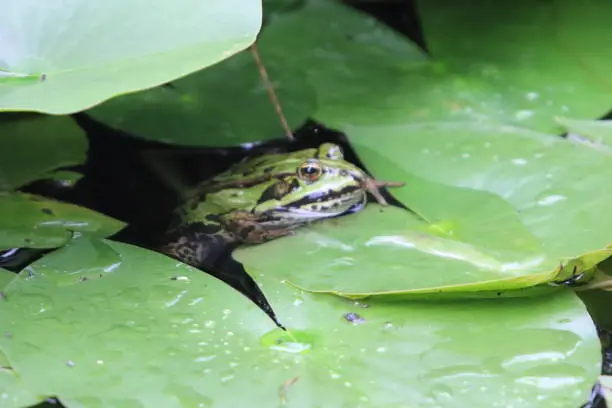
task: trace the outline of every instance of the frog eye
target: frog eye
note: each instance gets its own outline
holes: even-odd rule
[[[322,173],[322,169],[319,163],[314,161],[305,161],[298,167],[297,172],[298,177],[303,180],[312,182],[317,180],[321,177]]]

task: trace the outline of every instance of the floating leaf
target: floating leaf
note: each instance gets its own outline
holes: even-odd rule
[[[596,147],[612,149],[612,120],[578,120],[558,117],[556,118],[557,122],[565,127],[568,131],[572,132],[594,144]]]
[[[33,115],[22,118],[13,118],[9,116],[0,116],[0,190],[10,190],[21,186],[42,177],[56,168],[80,164],[84,161],[87,149],[87,140],[84,133],[76,123],[69,117],[61,117],[37,115]]]
[[[0,268],[0,290],[2,290],[16,275],[12,272],[2,268]]]
[[[604,0],[593,0],[585,3],[568,0],[541,1],[525,0],[500,4],[482,0],[457,1],[447,0],[423,1],[418,6],[426,43],[431,54],[429,59],[404,37],[366,15],[341,4],[322,0],[311,0],[293,13],[280,13],[261,33],[259,48],[266,60],[273,60],[288,71],[305,73],[317,92],[317,110],[315,118],[330,126],[339,127],[346,123],[361,124],[446,120],[477,121],[495,121],[543,131],[561,131],[553,116],[571,116],[575,119],[600,117],[609,110],[612,85],[607,78],[612,59],[612,50],[607,45],[612,34],[612,3]]]
[[[132,246],[105,241],[112,250],[103,254],[90,251],[93,240],[79,239],[72,245],[61,249],[33,264],[26,275],[7,286],[8,301],[0,304],[0,332],[12,331],[12,338],[0,337],[0,348],[7,355],[25,384],[40,395],[56,395],[70,406],[146,405],[148,400],[167,407],[207,405],[242,406],[255,400],[262,406],[308,407],[323,404],[333,406],[432,406],[443,407],[488,405],[555,406],[580,406],[599,373],[599,346],[597,335],[581,302],[570,292],[540,298],[412,304],[372,303],[367,306],[333,297],[307,294],[297,291],[266,275],[260,281],[291,334],[281,331],[248,300],[219,281],[158,254]],[[77,275],[82,265],[99,268],[103,278],[58,286],[56,282],[67,282],[61,275]],[[116,259],[112,252],[120,255],[120,263],[109,273],[101,272]],[[83,248],[90,256],[75,258]]]
[[[114,127],[144,138],[177,144],[216,146],[231,146],[241,143],[283,137],[282,129],[267,89],[263,84],[253,57],[249,52],[244,52],[214,66],[173,82],[170,87],[162,87],[113,99],[88,111],[95,118]],[[277,68],[274,59],[265,61],[266,68],[275,88],[278,97],[283,103],[283,111],[291,127],[297,127],[311,115],[315,108],[315,95],[309,84],[305,82],[302,75],[284,71],[282,67]]]
[[[86,208],[30,194],[20,193],[0,193],[0,213],[4,215],[0,220],[0,249],[19,247],[36,248],[52,248],[61,246],[70,240],[74,232],[104,237],[109,236],[119,231],[125,226],[123,222]]]
[[[247,47],[253,42],[261,26],[262,13],[260,1],[224,0],[201,2],[194,0],[180,0],[153,6],[145,0],[107,1],[103,5],[75,0],[64,0],[61,7],[49,2],[10,0],[2,6],[4,12],[0,14],[0,25],[3,29],[0,45],[0,68],[4,74],[0,79],[0,110],[17,111],[36,111],[55,114],[71,113],[88,108],[116,95],[145,89],[165,83],[218,62]]]
[[[347,125],[344,130],[349,134],[358,153],[376,177],[383,179],[397,179],[398,169],[428,180],[453,186],[489,192],[500,196],[514,208],[523,224],[542,244],[544,254],[549,258],[559,261],[580,256],[587,252],[602,249],[611,243],[612,217],[603,216],[612,206],[612,190],[604,188],[612,178],[612,161],[607,153],[572,143],[560,138],[517,128],[476,123],[407,123],[403,125],[357,126]],[[410,208],[412,197],[408,186],[393,192],[395,196]],[[441,207],[448,213],[454,212],[453,203],[448,197],[439,197]],[[506,234],[503,228],[491,232],[491,236]]]
[[[559,269],[559,259],[547,256],[539,246],[523,248],[524,241],[531,238],[528,232],[523,235],[511,230],[514,220],[500,216],[495,231],[483,232],[483,238],[470,235],[469,223],[463,231],[456,231],[455,236],[445,236],[432,230],[432,226],[417,219],[402,209],[392,208],[383,209],[376,205],[369,205],[363,212],[331,221],[324,221],[298,232],[296,236],[272,241],[263,245],[241,248],[235,251],[236,258],[245,265],[248,271],[259,271],[308,291],[333,293],[345,297],[357,299],[375,295],[390,298],[490,297],[529,296],[550,293],[561,288],[546,285],[549,282],[566,278]],[[588,254],[580,266],[580,270],[589,270],[612,254],[611,248]],[[507,224],[510,237],[497,235],[497,231],[506,231]],[[515,245],[499,246],[495,244],[512,242],[513,237]],[[541,284],[533,290],[524,290]],[[451,194],[447,200],[454,201]]]

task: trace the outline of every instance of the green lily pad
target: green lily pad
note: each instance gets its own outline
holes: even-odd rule
[[[317,93],[317,119],[337,128],[345,123],[374,124],[382,122],[433,121],[439,120],[490,121],[512,124],[543,131],[561,131],[553,116],[570,116],[577,119],[591,119],[605,114],[609,109],[608,71],[612,61],[612,51],[607,45],[612,34],[612,3],[605,0],[595,0],[585,4],[569,0],[546,2],[526,0],[501,4],[482,0],[457,1],[447,0],[424,1],[418,4],[426,43],[433,57],[429,59],[405,38],[365,15],[340,4],[323,0],[310,0],[298,11],[279,14],[261,33],[259,47],[266,60],[274,60],[292,72],[305,72]]]
[[[261,26],[262,13],[260,1],[228,0],[209,1],[205,3],[193,0],[181,0],[170,3],[161,3],[153,7],[148,3],[134,0],[118,2],[106,2],[102,8],[93,3],[72,0],[60,7],[50,4],[11,0],[2,7],[11,11],[0,14],[0,25],[3,29],[3,37],[7,40],[0,49],[0,110],[13,111],[35,111],[56,114],[72,113],[88,108],[116,95],[142,90],[165,83],[218,62],[247,47],[253,42]]]
[[[604,188],[612,178],[612,162],[608,153],[575,144],[557,137],[517,128],[476,123],[430,123],[424,124],[386,125],[368,127],[347,125],[344,129],[349,134],[358,153],[376,177],[383,179],[396,179],[398,169],[438,183],[493,193],[503,198],[516,210],[522,223],[542,244],[543,254],[558,261],[578,257],[588,252],[603,249],[611,243],[612,217],[606,216],[612,206],[612,189]],[[393,192],[395,196],[407,206],[412,205],[408,186]],[[451,213],[453,204],[446,196],[440,205]],[[501,228],[496,234],[502,235],[506,232]]]
[[[19,408],[32,405],[38,402],[41,399],[36,395],[30,392],[23,384],[18,374],[13,370],[9,361],[4,354],[0,351],[0,405],[4,408]],[[6,299],[2,291],[6,285],[18,276],[16,274],[7,270],[0,268],[0,302],[0,309],[2,304]]]
[[[12,272],[2,268],[0,268],[0,290],[1,290],[11,281],[16,277],[15,273]]]
[[[123,222],[86,208],[30,194],[16,192],[14,193],[0,193],[0,213],[4,215],[0,221],[0,249],[4,249],[16,247],[39,248],[53,248],[61,246],[68,242],[75,232],[95,236],[104,237],[112,235],[120,230],[125,226]]]
[[[85,159],[87,147],[87,141],[84,133],[81,129],[71,118],[39,115],[17,118],[0,115],[0,191],[7,191],[21,186],[42,177],[49,172],[59,167],[81,164]]]
[[[267,90],[263,84],[253,57],[250,52],[246,51],[214,66],[173,82],[171,87],[160,87],[147,91],[115,98],[88,111],[94,118],[119,129],[144,138],[182,145],[231,146],[247,142],[283,137],[283,131]],[[315,93],[300,75],[277,68],[274,59],[265,61],[266,68],[275,88],[278,97],[283,102],[283,111],[290,125],[295,128],[313,113],[315,108]]]
[[[604,149],[612,149],[612,120],[580,120],[558,117],[560,118],[556,118],[557,122],[565,127],[568,131],[572,132],[589,141],[599,148]]]
[[[291,334],[281,331],[251,302],[221,282],[166,257],[133,246],[104,241],[120,258],[120,263],[102,278],[59,285],[65,274],[74,275],[83,264],[103,270],[117,260],[91,250],[92,240],[82,238],[33,264],[24,275],[7,286],[8,300],[0,305],[0,332],[11,331],[12,338],[0,337],[0,346],[25,384],[40,395],[57,395],[70,406],[149,405],[151,401],[169,408],[184,406],[242,406],[257,401],[260,406],[310,407],[319,405],[362,407],[436,406],[443,407],[492,405],[533,407],[580,406],[599,374],[600,355],[597,335],[581,302],[570,292],[539,298],[413,304],[381,303],[359,304],[334,297],[302,293],[267,275],[260,282]],[[82,250],[91,254],[90,259],[73,257]]]
[[[514,247],[510,244],[512,240],[505,236],[498,239],[497,231],[505,231],[508,223],[508,233],[512,235],[512,218],[505,220],[503,214],[498,218],[495,231],[483,231],[483,237],[474,238],[468,228],[446,236],[402,209],[370,205],[360,213],[318,223],[303,229],[294,236],[272,241],[263,245],[240,248],[235,251],[235,257],[250,271],[256,270],[307,291],[332,293],[345,297],[357,299],[375,295],[399,299],[423,297],[436,299],[442,297],[487,297],[530,296],[558,291],[560,287],[546,285],[553,281],[567,279],[567,270],[572,270],[572,266],[559,268],[560,259],[548,256],[539,245],[524,247],[531,237],[528,232],[524,235],[514,232]],[[612,248],[587,254],[580,264],[580,271],[591,271],[600,261],[612,255]],[[534,290],[524,290],[542,284]],[[453,202],[452,195],[446,201]]]
[[[41,398],[26,387],[20,377],[11,367],[9,362],[1,351],[0,353],[0,405],[4,408],[21,408],[31,406],[41,401]]]

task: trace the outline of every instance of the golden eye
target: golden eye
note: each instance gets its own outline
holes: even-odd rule
[[[305,161],[298,167],[297,172],[298,177],[306,181],[312,182],[317,180],[321,177],[322,173],[322,169],[318,162],[314,161]]]

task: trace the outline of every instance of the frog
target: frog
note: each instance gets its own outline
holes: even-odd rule
[[[369,193],[381,206],[389,205],[379,190],[384,187],[401,187],[405,183],[379,181],[368,175],[364,170],[345,159],[342,147],[333,143],[322,143],[317,147],[288,152],[274,152],[245,159],[213,177],[203,181],[187,191],[173,214],[173,221],[165,236],[162,252],[189,265],[196,266],[213,263],[221,248],[234,248],[241,245],[257,245],[295,234],[297,229],[318,221],[358,212],[366,206]]]

